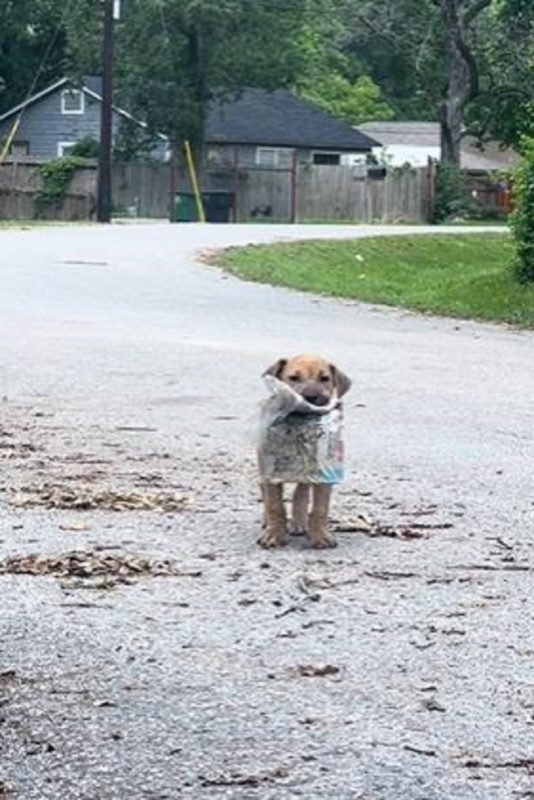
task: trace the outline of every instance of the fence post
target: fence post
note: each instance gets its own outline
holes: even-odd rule
[[[295,225],[298,221],[298,205],[297,207],[298,199],[298,154],[296,148],[292,155],[292,166],[290,174],[290,222]]]
[[[176,164],[176,154],[174,144],[170,142],[169,171],[169,202],[168,217],[170,222],[174,222],[174,208],[177,185]]]
[[[427,200],[426,217],[428,222],[430,223],[434,222],[435,199],[436,168],[433,159],[429,157],[427,164],[426,177],[427,181]]]
[[[238,212],[239,190],[239,150],[238,146],[234,146],[233,173],[233,222],[238,223]]]

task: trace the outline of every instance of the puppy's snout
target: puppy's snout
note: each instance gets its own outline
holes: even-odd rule
[[[328,402],[328,397],[321,393],[314,391],[304,391],[303,394],[303,398],[309,403],[313,405],[320,406],[326,405]]]

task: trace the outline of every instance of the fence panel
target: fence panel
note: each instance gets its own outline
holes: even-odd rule
[[[167,218],[169,213],[169,164],[157,163],[129,163],[114,163],[113,168],[113,207],[115,211],[132,216],[155,218]]]

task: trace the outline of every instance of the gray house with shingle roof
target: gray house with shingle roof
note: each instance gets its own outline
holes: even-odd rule
[[[206,130],[207,158],[212,165],[229,166],[238,161],[240,167],[250,166],[278,168],[290,167],[296,154],[300,163],[337,165],[365,160],[380,143],[376,140],[285,90],[270,91],[249,88],[245,90],[238,99],[213,106],[208,116]]]
[[[206,150],[209,164],[215,167],[233,167],[238,163],[240,167],[291,168],[296,155],[300,163],[330,164],[355,163],[350,159],[364,161],[378,142],[311,104],[283,90],[270,92],[260,89],[247,89],[236,99],[213,105],[208,114],[206,129]],[[87,76],[79,86],[73,84],[65,77],[0,116],[0,142],[8,137],[16,120],[22,116],[11,146],[12,156],[31,156],[41,158],[56,158],[67,153],[76,142],[88,136],[98,140],[100,133],[100,114],[102,99],[101,78]],[[122,119],[146,129],[146,125],[115,105],[113,118],[114,136]],[[159,161],[168,157],[168,139],[159,133],[153,155]]]
[[[100,77],[86,77],[80,85],[75,85],[65,77],[0,116],[0,142],[5,141],[9,136],[16,121],[21,118],[10,148],[10,153],[13,157],[30,156],[38,158],[51,159],[67,154],[76,142],[88,137],[98,140],[100,135],[100,116],[102,100],[102,83]],[[133,117],[123,109],[115,106],[113,113],[113,132],[116,137],[122,119],[146,130],[146,125]],[[165,158],[167,149],[167,138],[159,134],[155,139],[154,158],[160,160]]]

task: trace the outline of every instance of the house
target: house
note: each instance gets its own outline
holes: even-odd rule
[[[365,161],[378,142],[311,104],[283,90],[271,92],[259,89],[247,89],[236,99],[212,105],[207,117],[206,138],[208,162],[214,166],[234,166],[237,158],[240,167],[290,168],[297,153],[299,162],[335,165]],[[10,147],[10,155],[53,159],[67,154],[76,142],[88,136],[98,141],[100,134],[100,112],[102,100],[101,77],[85,77],[78,87],[67,78],[63,78],[0,116],[0,142],[8,138],[19,115],[21,119]],[[114,137],[123,119],[146,130],[146,124],[136,119],[122,108],[115,106],[113,117]],[[166,160],[168,155],[168,139],[160,133],[152,156],[158,160]]]
[[[5,141],[9,136],[17,119],[21,117],[10,147],[10,154],[17,157],[30,156],[38,158],[51,159],[63,156],[69,152],[75,143],[88,136],[98,141],[100,134],[100,114],[102,99],[102,83],[100,77],[86,77],[79,86],[75,85],[67,78],[63,78],[0,116],[0,142]],[[136,119],[126,111],[118,107],[113,108],[113,133],[116,138],[122,120],[126,121],[146,130],[146,124]],[[154,158],[161,160],[165,159],[167,150],[167,139],[159,134],[152,154]]]
[[[208,115],[206,129],[207,158],[210,166],[250,168],[255,167],[291,169],[295,156],[301,164],[334,165],[357,163],[365,163],[373,148],[380,146],[378,141],[285,90],[268,91],[249,87],[235,100],[213,105]]]
[[[387,122],[368,122],[360,124],[358,130],[381,141],[381,146],[373,148],[373,153],[379,161],[395,167],[401,167],[408,164],[414,167],[426,166],[429,159],[440,161],[440,125],[436,122],[400,121],[389,121]],[[462,141],[461,152],[461,167],[470,173],[480,175],[509,169],[517,163],[519,157],[512,149],[502,149],[497,141],[488,142],[481,150],[473,138],[467,137]]]

